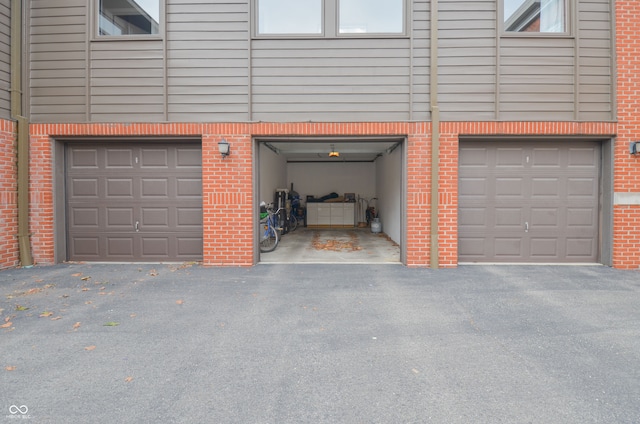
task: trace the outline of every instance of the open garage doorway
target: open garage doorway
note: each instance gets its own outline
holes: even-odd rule
[[[272,252],[262,252],[257,248],[257,262],[266,263],[404,263],[406,177],[405,137],[360,138],[356,137],[325,137],[289,138],[269,137],[255,139],[254,146],[256,154],[256,215],[261,202],[284,206],[288,214],[293,211],[299,223],[295,231],[283,228],[278,246]],[[256,247],[259,235],[256,227]]]

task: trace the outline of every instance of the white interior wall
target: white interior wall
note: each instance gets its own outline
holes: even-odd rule
[[[269,203],[274,202],[275,190],[281,188],[288,188],[286,181],[287,171],[287,167],[286,160],[281,156],[277,155],[263,144],[259,143],[259,196],[258,203],[262,201]]]
[[[319,163],[308,162],[302,163],[287,163],[287,188],[290,188],[292,182],[294,191],[300,194],[301,198],[304,204],[307,195],[321,197],[334,192],[341,196],[347,193],[353,193],[357,196],[368,198],[376,196],[375,164],[371,162],[344,162],[338,161],[334,163],[325,162]]]
[[[378,190],[378,198],[372,205],[377,209],[382,226],[382,231],[396,243],[401,244],[402,197],[402,148],[398,147],[389,154],[381,157],[375,162],[376,166],[376,183]]]

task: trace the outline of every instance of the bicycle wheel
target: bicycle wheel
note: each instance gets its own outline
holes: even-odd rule
[[[260,242],[259,240],[260,248],[260,252],[264,253],[273,251],[277,246],[279,239],[278,232],[271,226],[267,224],[261,224],[260,235]]]
[[[289,230],[291,231],[295,231],[298,225],[298,221],[295,215],[291,213],[290,217],[289,226]]]

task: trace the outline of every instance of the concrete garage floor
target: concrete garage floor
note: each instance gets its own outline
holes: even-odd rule
[[[260,253],[260,263],[350,263],[354,264],[381,263],[400,263],[400,247],[383,233],[372,233],[369,228],[321,229],[299,227],[294,231],[283,235],[277,247],[273,252]]]

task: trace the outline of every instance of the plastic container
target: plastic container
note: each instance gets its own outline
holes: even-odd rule
[[[374,233],[380,233],[382,230],[382,225],[379,218],[374,218],[372,222],[371,223],[371,232]]]

